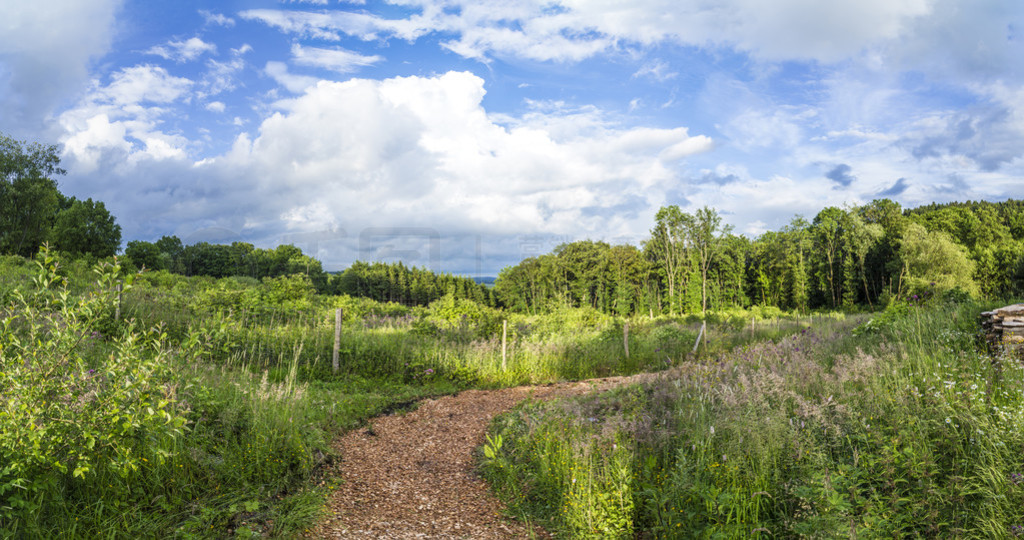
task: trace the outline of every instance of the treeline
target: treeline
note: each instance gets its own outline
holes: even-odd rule
[[[406,266],[402,263],[366,263],[357,261],[346,270],[332,277],[331,284],[333,293],[369,298],[382,302],[394,302],[410,305],[426,305],[450,293],[455,299],[468,299],[484,305],[495,307],[496,301],[493,290],[482,284],[477,283],[471,278],[435,273],[427,269]]]
[[[1007,296],[1024,294],[1024,202],[1012,200],[1000,203],[976,202],[934,205],[904,211],[897,203],[883,198],[866,205],[849,208],[826,207],[809,222],[798,216],[780,231],[767,232],[752,240],[733,234],[715,210],[705,207],[689,215],[673,205],[659,210],[648,240],[640,247],[583,241],[561,245],[550,254],[529,258],[501,272],[494,287],[501,305],[523,312],[542,312],[561,305],[590,306],[607,313],[682,313],[758,305],[800,310],[872,307],[896,299],[954,290],[973,295]]]
[[[382,302],[395,302],[407,305],[426,305],[450,293],[457,299],[469,299],[485,305],[495,306],[495,298],[491,290],[469,278],[435,273],[426,269],[406,267],[403,263],[367,263],[358,261],[342,272],[333,275],[324,271],[320,262],[292,245],[280,245],[273,249],[262,249],[245,242],[237,242],[227,245],[202,242],[186,246],[175,236],[165,236],[156,242],[130,241],[125,250],[125,256],[138,269],[163,270],[187,276],[208,276],[216,278],[235,276],[259,279],[298,274],[306,275],[320,294],[345,294],[373,299]]]
[[[132,264],[140,269],[161,270],[188,276],[207,276],[217,278],[235,276],[259,279],[284,275],[301,274],[307,275],[319,292],[327,292],[329,288],[329,277],[318,260],[302,253],[300,249],[292,245],[280,245],[273,249],[256,248],[252,243],[236,242],[229,245],[201,242],[185,246],[177,236],[165,236],[155,242],[132,241],[127,244],[125,254]]]
[[[83,201],[60,193],[55,177],[66,173],[59,166],[58,147],[23,143],[0,134],[0,254],[13,254],[31,258],[42,244],[48,242],[52,248],[73,256],[87,255],[100,258],[114,255],[121,246],[121,229],[102,202],[87,199]]]

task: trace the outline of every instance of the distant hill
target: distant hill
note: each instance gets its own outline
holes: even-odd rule
[[[481,277],[474,277],[472,278],[476,283],[485,285],[489,287],[493,286],[497,278],[493,276],[483,276]]]

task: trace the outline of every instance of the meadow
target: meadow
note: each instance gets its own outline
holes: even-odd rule
[[[564,538],[812,536],[1008,537],[1024,526],[1020,363],[1004,359],[994,364],[977,342],[977,314],[987,306],[957,295],[910,305],[895,303],[882,315],[794,314],[761,307],[696,315],[615,317],[587,308],[561,308],[542,315],[513,314],[448,295],[422,308],[317,292],[301,274],[263,279],[188,277],[162,272],[128,272],[114,261],[64,261],[45,251],[35,260],[6,256],[0,262],[0,536],[11,538],[88,537],[293,537],[320,518],[334,481],[322,472],[334,460],[329,441],[373,417],[414,407],[418,400],[471,388],[489,388],[655,371],[665,375],[658,382],[570,400],[527,404],[496,420],[480,455],[480,469],[515,517],[536,520]],[[343,309],[338,372],[332,370],[336,308]],[[709,339],[692,352],[703,322]]]
[[[344,296],[318,295],[303,275],[263,279],[186,277],[163,272],[129,273],[115,262],[64,261],[45,251],[35,260],[5,256],[0,287],[3,310],[0,333],[0,529],[5,537],[220,537],[262,535],[285,537],[300,533],[318,518],[332,482],[319,473],[333,460],[329,440],[377,415],[414,407],[417,400],[473,388],[488,388],[671,369],[690,354],[702,321],[695,317],[617,319],[590,309],[568,308],[535,317],[508,313],[448,296],[422,308]],[[716,315],[708,319],[710,342],[702,342],[700,354],[793,333],[807,323],[770,310]],[[339,370],[332,370],[335,309],[343,308]],[[629,354],[626,358],[623,326],[629,322]],[[507,324],[505,362],[501,343],[504,320]]]
[[[1019,354],[991,356],[979,338],[978,313],[993,306],[954,296],[893,306],[866,323],[861,316],[814,325],[786,338],[746,344],[675,367],[656,382],[554,403],[527,403],[494,422],[481,458],[486,475],[514,514],[538,521],[565,538],[758,538],[781,537],[840,538],[1012,538],[1024,534],[1024,371]]]

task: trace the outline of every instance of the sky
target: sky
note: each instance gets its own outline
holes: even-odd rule
[[[357,260],[402,261],[434,270],[483,276],[566,242],[585,239],[639,245],[648,237],[658,208],[675,204],[690,213],[705,205],[716,209],[737,233],[751,237],[784,227],[797,214],[811,220],[824,206],[852,206],[887,197],[908,208],[932,202],[1024,199],[1024,3],[1017,0],[772,0],[251,0],[154,2],[139,0],[0,0],[0,133],[22,140],[58,145],[66,175],[57,179],[64,194],[102,200],[122,227],[123,242],[176,235],[187,243],[246,241],[265,248],[291,242],[336,271]]]

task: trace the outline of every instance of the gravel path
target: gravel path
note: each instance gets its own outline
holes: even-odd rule
[[[344,538],[405,539],[410,538],[469,539],[516,538],[549,537],[539,526],[530,531],[523,523],[502,518],[501,505],[491,494],[486,483],[475,474],[473,450],[484,442],[486,429],[492,418],[528,398],[547,399],[603,390],[656,377],[648,373],[631,377],[616,377],[579,382],[484,391],[474,390],[423,402],[413,412],[376,418],[367,429],[350,431],[332,444],[342,457],[330,473],[340,478],[341,482],[329,501],[329,517],[308,535],[313,538]]]

